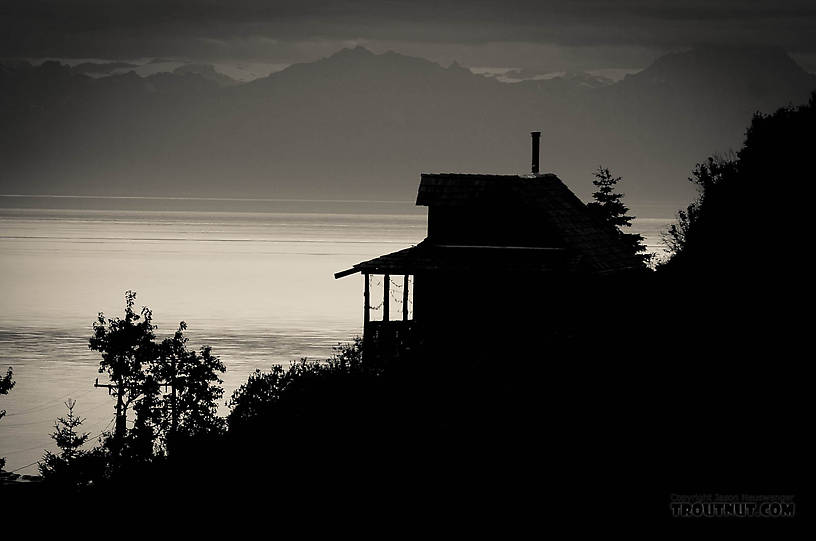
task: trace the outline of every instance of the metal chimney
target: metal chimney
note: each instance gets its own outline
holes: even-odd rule
[[[539,153],[540,139],[541,131],[535,131],[531,132],[532,142],[532,174],[539,174]]]

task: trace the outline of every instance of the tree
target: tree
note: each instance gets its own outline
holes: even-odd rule
[[[683,253],[682,257],[708,257],[702,254],[712,255],[722,240],[718,235],[713,235],[715,229],[720,229],[716,222],[722,222],[730,205],[728,199],[733,199],[727,192],[731,191],[730,185],[739,174],[739,164],[733,156],[711,156],[705,162],[696,164],[689,181],[696,185],[698,193],[697,198],[684,210],[678,211],[676,223],[670,225],[663,237],[664,241],[673,257]]]
[[[147,307],[143,307],[139,313],[134,312],[136,293],[128,290],[125,295],[126,305],[124,318],[106,319],[101,311],[93,326],[94,334],[89,340],[89,348],[102,353],[99,369],[99,373],[107,373],[111,382],[115,387],[116,399],[116,416],[114,433],[111,443],[114,456],[119,457],[125,444],[127,433],[127,410],[133,402],[145,396],[151,402],[155,397],[155,385],[147,385],[147,373],[144,369],[154,361],[157,353],[152,313]]]
[[[225,372],[226,368],[217,356],[213,355],[210,346],[203,346],[199,352],[187,350],[188,338],[183,335],[188,325],[182,321],[173,336],[161,341],[159,361],[152,370],[152,375],[158,380],[171,384],[171,396],[164,400],[164,426],[169,428],[169,439],[182,435],[188,437],[217,434],[223,431],[225,427],[224,420],[217,416],[217,405],[223,394],[222,381],[217,374]]]
[[[127,432],[124,442],[123,452],[125,461],[131,466],[138,463],[146,463],[163,454],[165,447],[162,440],[163,430],[162,405],[163,403],[160,382],[146,369],[140,387],[140,395],[133,405],[133,409],[135,418],[132,427]]]
[[[134,310],[136,294],[128,290],[124,319],[107,319],[100,313],[88,346],[102,354],[99,371],[108,374],[117,398],[115,432],[108,442],[116,460],[131,465],[148,462],[170,450],[179,435],[189,438],[220,433],[224,430],[225,421],[217,416],[217,405],[223,394],[219,374],[227,369],[207,345],[198,352],[187,350],[188,339],[183,335],[188,326],[182,321],[172,337],[156,343],[151,311],[144,306],[138,314]],[[132,426],[128,431],[126,414],[131,405],[136,416]]]
[[[231,409],[227,419],[231,431],[238,430],[273,417],[283,418],[282,410],[291,416],[302,419],[306,409],[328,413],[334,408],[336,414],[337,403],[331,403],[337,394],[361,394],[358,387],[355,393],[347,393],[348,389],[345,385],[351,380],[367,382],[365,387],[373,387],[372,383],[383,374],[381,368],[364,363],[362,353],[362,339],[356,338],[353,343],[335,348],[335,354],[324,362],[310,361],[302,359],[286,368],[275,364],[268,373],[257,370],[249,375],[247,381],[234,391],[228,403]]]
[[[14,386],[16,382],[12,379],[13,375],[12,367],[8,367],[7,371],[5,376],[0,377],[0,395],[7,395]],[[0,456],[0,470],[2,470],[5,465],[5,458]],[[6,415],[6,410],[0,410],[0,420]]]
[[[671,460],[701,479],[713,479],[721,468],[690,459],[701,442],[724,456],[741,457],[748,448],[751,456],[763,456],[764,468],[748,457],[730,464],[734,486],[745,481],[744,471],[751,471],[756,484],[768,483],[777,486],[795,486],[811,460],[806,432],[800,429],[810,421],[810,382],[806,352],[810,349],[811,319],[803,314],[809,305],[813,271],[804,260],[812,241],[812,189],[814,176],[813,153],[816,128],[816,92],[805,105],[781,108],[771,114],[754,114],[741,148],[734,155],[712,156],[696,166],[689,178],[698,188],[697,199],[678,215],[678,221],[665,236],[673,256],[657,268],[653,298],[659,297],[665,309],[659,318],[647,312],[639,327],[639,336],[652,337],[651,349],[661,352],[661,363],[669,368],[664,379],[673,381],[672,387],[661,387],[661,396],[687,396],[692,392],[701,408],[687,405],[667,411],[661,416],[690,419],[685,428],[673,425],[667,442],[695,441]],[[752,416],[723,423],[717,415],[711,415],[711,404],[772,405]]]
[[[595,201],[587,204],[587,208],[598,220],[612,228],[616,235],[638,261],[644,266],[650,261],[651,255],[647,253],[643,236],[639,234],[625,233],[622,229],[630,227],[634,216],[628,216],[629,209],[622,201],[624,194],[616,192],[617,184],[621,181],[621,177],[615,177],[608,168],[599,167],[594,176],[593,184],[597,189],[592,195]]]
[[[67,416],[58,418],[54,425],[55,431],[50,435],[60,450],[59,455],[46,451],[39,466],[39,471],[45,481],[66,486],[77,487],[80,483],[80,468],[76,467],[78,462],[87,454],[79,449],[86,443],[90,435],[86,432],[80,433],[76,430],[83,424],[84,420],[74,414],[73,410],[77,401],[70,399],[64,403],[68,411]]]
[[[14,386],[16,382],[12,380],[13,376],[13,371],[11,367],[8,367],[6,375],[0,378],[0,395],[7,395]],[[0,420],[6,415],[6,410],[0,410]]]
[[[811,230],[810,220],[812,201],[809,194],[813,176],[813,134],[816,129],[816,91],[807,104],[796,107],[784,107],[771,114],[755,114],[747,131],[743,146],[735,155],[713,156],[696,166],[689,180],[697,186],[697,198],[686,209],[679,211],[677,223],[671,225],[664,239],[672,254],[671,259],[662,267],[666,270],[690,268],[744,277],[748,272],[768,284],[770,274],[784,273],[788,275],[779,284],[791,284],[790,274],[798,267],[788,265],[786,259],[801,251],[811,241],[805,234]]]

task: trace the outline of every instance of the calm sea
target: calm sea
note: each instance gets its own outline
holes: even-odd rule
[[[33,474],[44,449],[54,449],[49,436],[56,418],[65,413],[64,400],[76,399],[75,412],[86,419],[82,428],[94,437],[112,426],[114,403],[105,390],[93,388],[100,357],[86,347],[97,312],[121,317],[126,289],[137,291],[137,303],[152,308],[160,337],[172,334],[180,320],[188,322],[190,346],[211,345],[228,367],[224,380],[225,400],[253,371],[305,357],[326,359],[338,343],[346,343],[362,331],[362,278],[356,275],[335,281],[333,273],[366,259],[415,244],[426,235],[426,217],[409,202],[316,202],[290,201],[140,200],[93,199],[44,201],[54,208],[0,208],[0,370],[12,365],[16,387],[0,401],[8,415],[0,422],[0,457],[7,457],[6,469]],[[656,218],[637,221],[633,230],[644,234],[653,250],[659,250],[659,233],[670,220]],[[0,205],[20,207],[42,206],[43,200],[12,200],[0,196]]]

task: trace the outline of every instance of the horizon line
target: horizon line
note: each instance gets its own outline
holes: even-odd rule
[[[33,195],[31,194],[0,194],[0,197],[12,198],[73,199],[110,199],[133,200],[173,200],[202,201],[267,202],[303,202],[326,203],[414,203],[414,200],[373,200],[351,199],[314,199],[292,198],[249,198],[221,197],[179,196],[113,196],[91,195],[68,195],[46,194]]]

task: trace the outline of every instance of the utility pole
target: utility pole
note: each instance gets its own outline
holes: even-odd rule
[[[176,368],[176,361],[175,356],[172,356],[171,361],[171,376],[170,380],[171,394],[171,431],[168,440],[168,455],[172,456],[174,452],[176,436],[178,428],[178,414],[176,388],[176,377],[177,373]]]
[[[127,387],[120,382],[113,384],[100,384],[97,377],[94,384],[95,388],[107,388],[110,396],[115,389],[117,397],[114,438],[115,445],[114,454],[118,459],[126,433],[126,412],[124,406],[124,394]],[[176,388],[177,384],[177,374],[175,358],[173,358],[171,362],[170,382],[159,382],[157,385],[165,387],[165,392],[170,386],[171,396],[171,430],[168,439],[168,454],[172,451],[172,447],[178,430],[179,417],[178,413]]]
[[[120,454],[126,431],[126,414],[124,408],[124,397],[125,387],[120,380],[115,384],[99,384],[97,376],[94,385],[95,388],[107,388],[110,396],[115,388],[117,399],[116,406],[114,440],[114,455],[117,459]]]
[[[403,321],[407,321],[408,319],[409,288],[409,275],[405,274],[403,278],[402,305],[402,317]]]
[[[390,274],[384,274],[383,307],[383,323],[388,322],[390,319]]]

